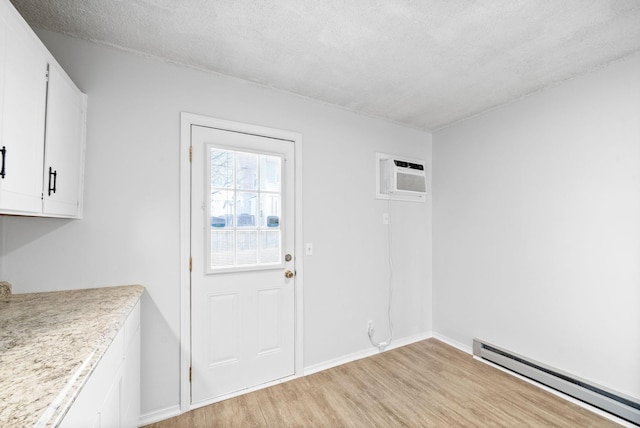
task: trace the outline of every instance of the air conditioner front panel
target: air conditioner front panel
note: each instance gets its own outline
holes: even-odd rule
[[[425,161],[382,153],[376,153],[376,198],[380,199],[404,201],[417,202],[425,202],[427,193],[427,166]]]
[[[415,192],[422,193],[426,192],[426,183],[424,175],[420,174],[411,174],[398,172],[396,175],[396,185],[394,190],[397,191]]]

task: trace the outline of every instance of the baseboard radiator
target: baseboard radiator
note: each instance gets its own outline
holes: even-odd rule
[[[474,338],[473,345],[473,352],[474,356],[488,361],[575,398],[630,422],[640,426],[640,403],[632,398],[593,384],[568,374],[487,343]]]

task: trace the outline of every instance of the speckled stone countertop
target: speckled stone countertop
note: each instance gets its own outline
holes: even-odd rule
[[[40,293],[16,294],[0,299],[0,427],[40,427],[55,426],[61,421],[78,394],[144,291],[141,285],[126,286]]]

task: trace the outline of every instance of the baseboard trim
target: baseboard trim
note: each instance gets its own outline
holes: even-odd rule
[[[374,355],[379,351],[372,349],[368,349],[366,350],[360,351],[348,355],[333,359],[309,366],[304,368],[303,376],[306,376],[329,369],[345,364]]]
[[[444,343],[456,348],[470,355],[473,355],[473,350],[472,346],[468,346],[461,343],[439,333],[434,332],[433,337]]]
[[[373,347],[363,350],[337,358],[309,366],[304,368],[303,376],[309,375],[345,364],[358,360],[372,356],[381,352],[376,348]],[[387,347],[384,352],[434,337],[431,331],[422,333],[403,338],[393,340]]]
[[[143,414],[140,417],[138,424],[139,427],[154,423],[174,417],[179,415],[182,413],[179,405],[175,405],[166,408],[157,410]]]

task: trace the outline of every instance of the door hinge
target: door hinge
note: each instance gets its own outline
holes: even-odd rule
[[[189,370],[189,381],[191,384],[192,380],[192,367],[190,367]]]
[[[190,255],[189,262],[189,272],[192,272],[192,258]]]
[[[189,161],[192,162],[192,146],[189,146]]]

